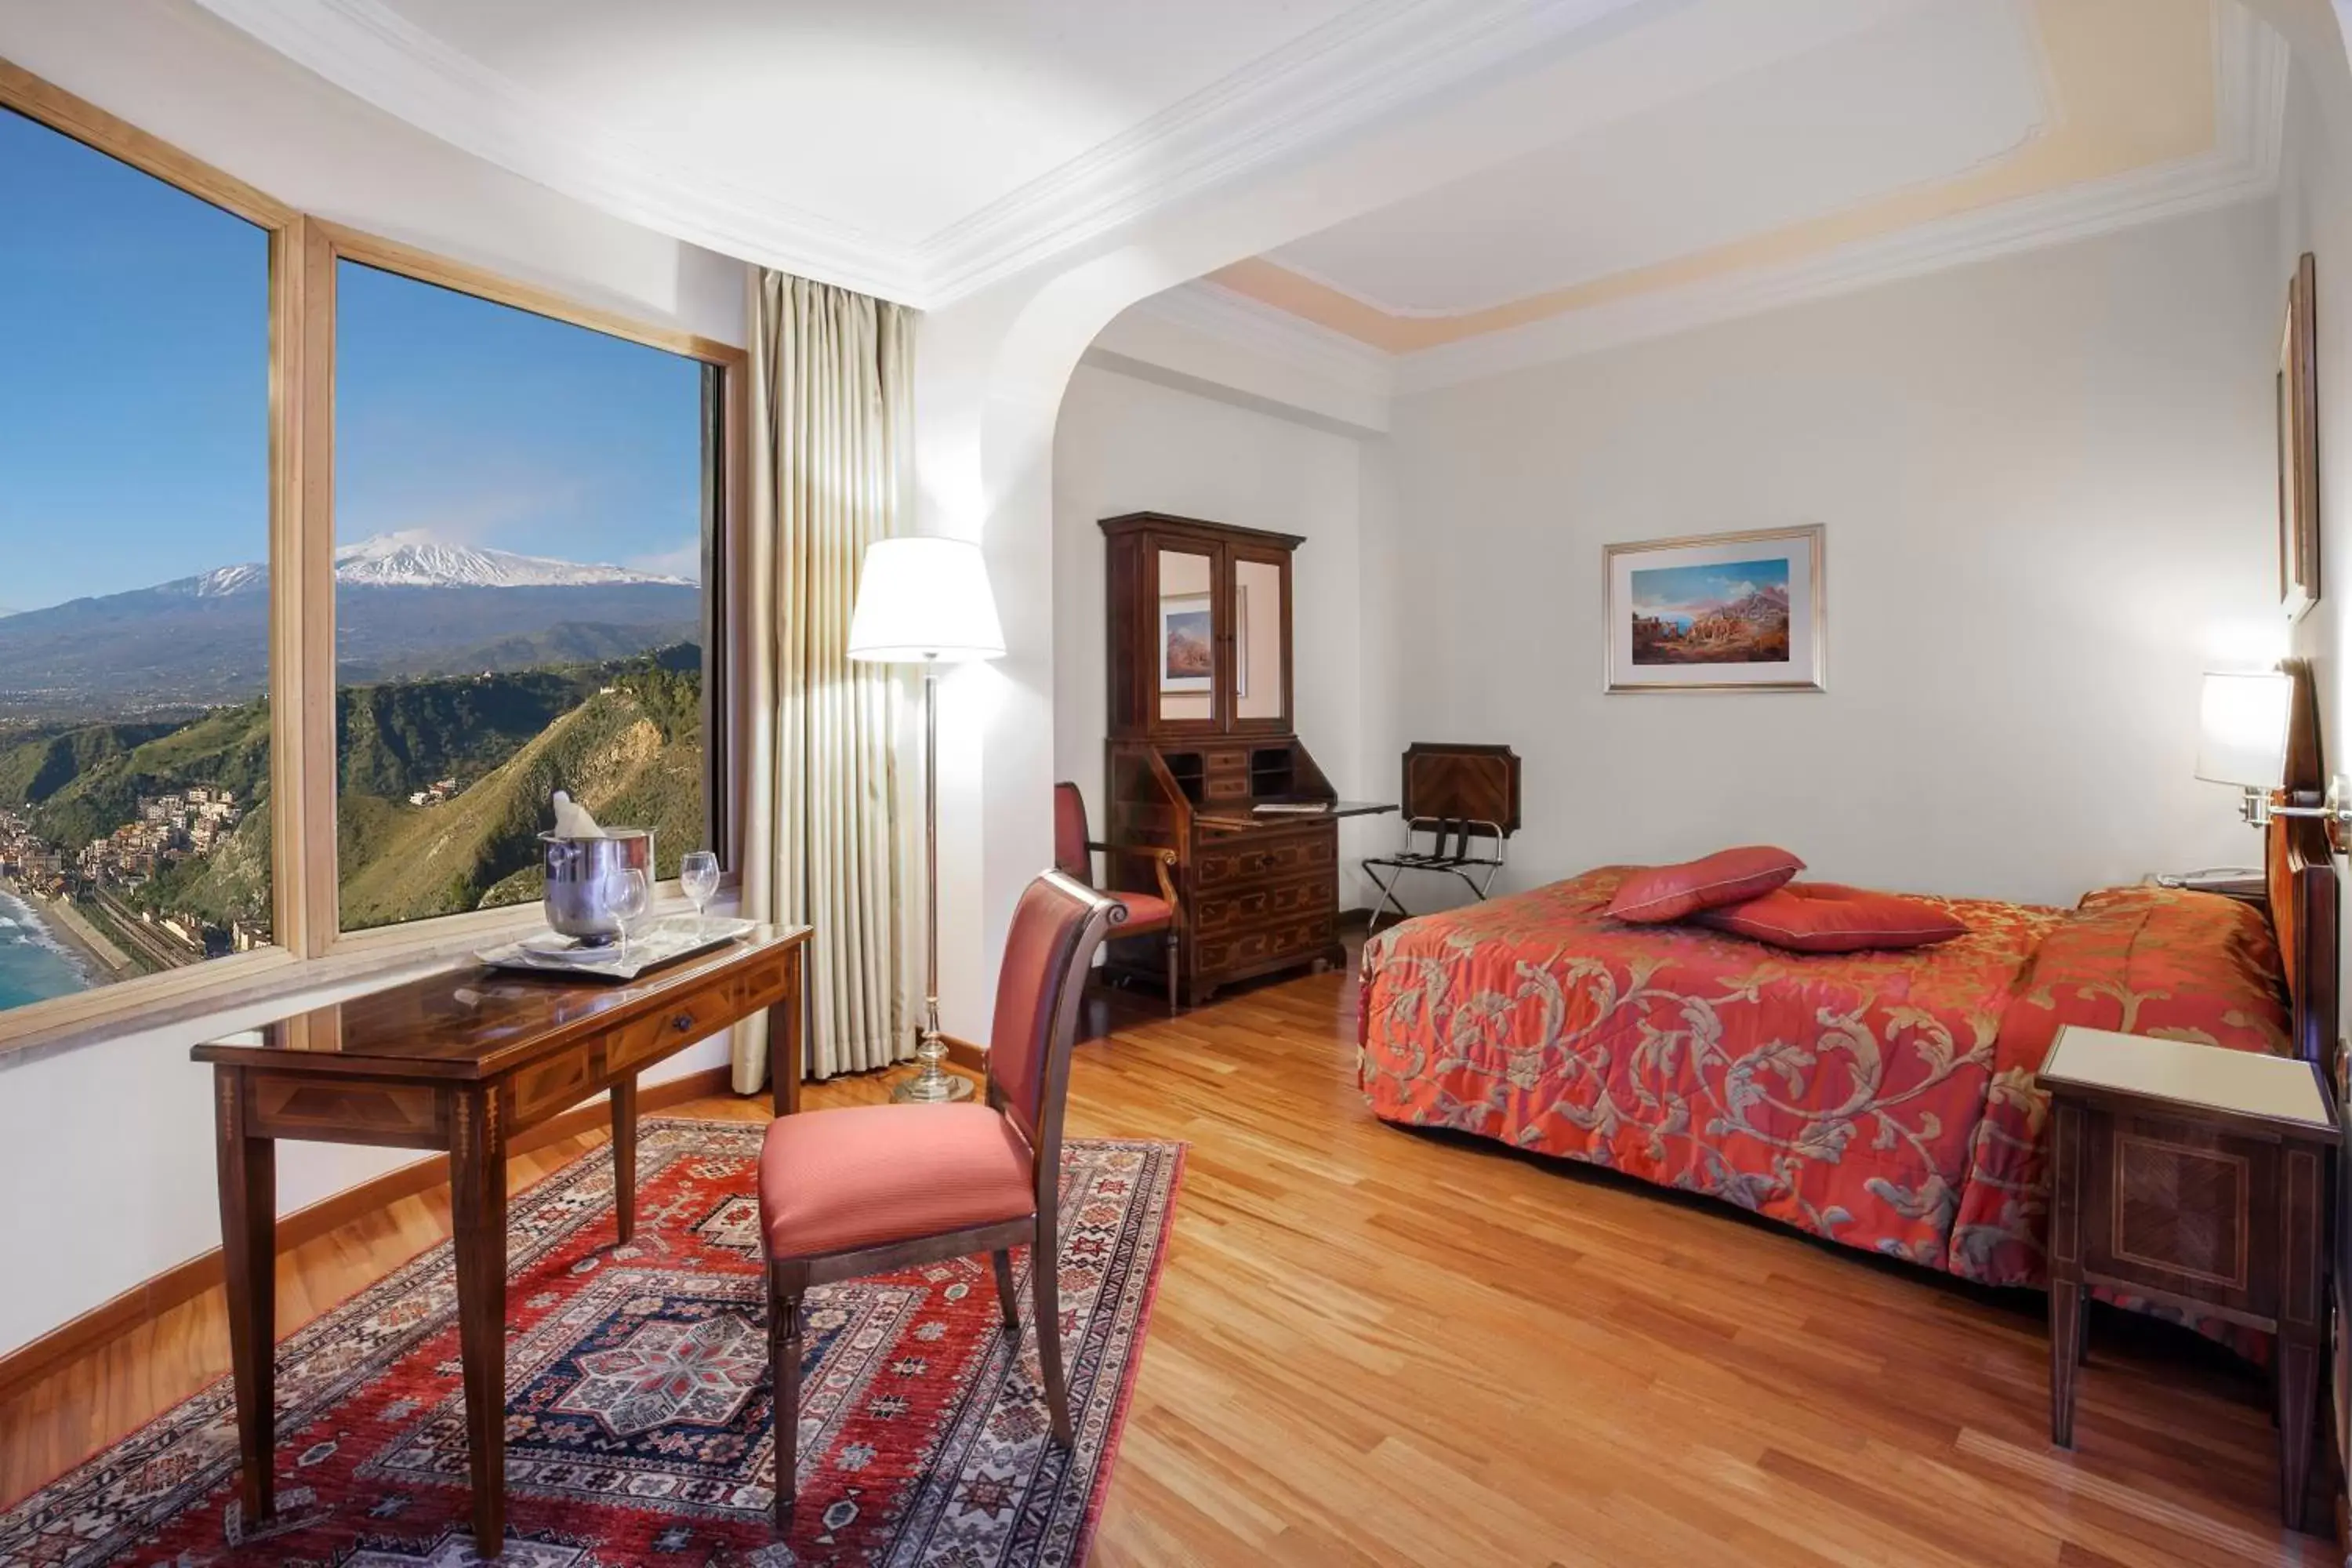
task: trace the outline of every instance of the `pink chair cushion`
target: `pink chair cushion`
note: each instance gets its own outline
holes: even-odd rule
[[[1089,836],[1085,800],[1076,784],[1066,782],[1055,784],[1055,868],[1073,879],[1091,888],[1094,882],[1091,852],[1087,848]]]
[[[1135,935],[1165,929],[1172,922],[1173,911],[1168,901],[1155,895],[1134,892],[1113,892],[1108,895],[1126,907],[1128,913],[1127,921],[1117,929],[1121,936]]]
[[[776,1120],[768,1130],[761,1156],[759,1184],[763,1231],[771,1258],[799,1258],[866,1248],[1030,1216],[1035,1212],[1031,1150],[1003,1115],[983,1105],[890,1104],[803,1112]]]

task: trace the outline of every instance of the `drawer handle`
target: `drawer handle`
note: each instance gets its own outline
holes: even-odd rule
[[[680,1013],[670,1019],[669,1027],[676,1033],[683,1034],[691,1031],[695,1025],[695,1020],[692,1015],[688,1013]]]

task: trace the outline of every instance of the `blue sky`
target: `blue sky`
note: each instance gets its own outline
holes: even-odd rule
[[[267,237],[261,230],[19,116],[0,110],[0,610],[18,610],[156,584],[267,554]],[[449,540],[584,561],[614,561],[688,574],[699,525],[701,366],[681,357],[346,263],[339,276],[337,537],[418,529]]]
[[[1759,588],[1777,587],[1786,591],[1789,580],[1789,563],[1785,558],[1634,571],[1631,574],[1633,612],[1639,615],[1684,618],[1737,600]]]

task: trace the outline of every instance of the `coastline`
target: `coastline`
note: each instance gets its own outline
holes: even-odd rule
[[[0,889],[24,905],[38,923],[42,933],[66,953],[93,987],[134,976],[141,973],[136,964],[66,901],[49,900],[9,878],[0,878]]]

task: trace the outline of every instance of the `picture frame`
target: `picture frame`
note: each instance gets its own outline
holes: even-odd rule
[[[1212,598],[1208,593],[1163,595],[1160,602],[1160,690],[1164,693],[1205,694],[1212,690],[1214,669],[1214,645]]]
[[[2290,621],[2301,619],[2318,601],[2321,593],[2316,398],[2315,261],[2308,251],[2301,256],[2289,283],[2275,383],[2279,589],[2281,608]]]
[[[1706,691],[1825,691],[1825,530],[1820,523],[1605,545],[1603,550],[1605,689],[1610,694]]]

